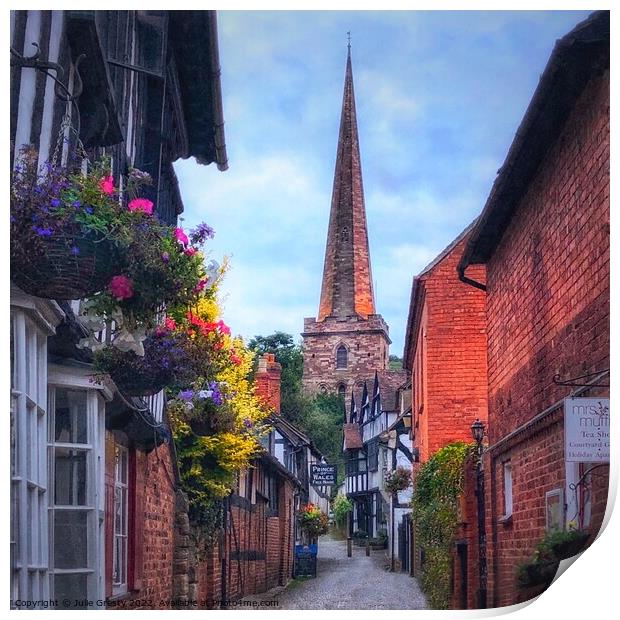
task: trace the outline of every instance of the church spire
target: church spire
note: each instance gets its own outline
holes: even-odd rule
[[[328,233],[319,311],[317,321],[322,321],[328,317],[344,317],[357,315],[366,318],[375,312],[375,308],[364,201],[361,165],[352,72],[350,42],[349,40],[346,68],[343,100]]]

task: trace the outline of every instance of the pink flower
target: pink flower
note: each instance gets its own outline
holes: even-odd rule
[[[117,275],[112,278],[108,286],[110,292],[118,301],[125,299],[131,298],[134,294],[133,281],[129,278],[122,275]]]
[[[100,190],[104,193],[109,195],[114,193],[114,180],[112,174],[101,179],[99,184]]]
[[[176,323],[174,319],[169,317],[166,317],[165,322],[165,327],[169,330],[173,330],[177,328]]]
[[[188,247],[184,252],[186,255],[191,257],[192,256],[196,254],[197,250],[196,248],[192,247]]]
[[[147,199],[141,198],[135,198],[129,202],[128,207],[129,211],[140,211],[150,215],[153,213],[153,202]]]
[[[231,333],[231,331],[229,327],[221,320],[217,323],[220,333],[228,335],[232,334]]]
[[[182,228],[176,228],[175,231],[175,237],[178,242],[185,246],[189,245],[189,240]]]
[[[208,280],[209,279],[205,278],[200,280],[198,284],[194,287],[194,292],[197,293],[203,291],[207,283]]]

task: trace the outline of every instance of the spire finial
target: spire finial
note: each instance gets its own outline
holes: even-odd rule
[[[348,45],[348,50],[350,54],[351,46],[351,32],[349,31],[347,31]]]

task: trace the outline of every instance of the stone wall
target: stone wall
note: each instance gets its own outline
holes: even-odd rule
[[[371,315],[367,320],[355,316],[343,318],[328,318],[320,322],[312,318],[304,318],[303,347],[303,387],[306,392],[312,394],[320,392],[338,392],[339,386],[344,385],[347,399],[357,384],[372,377],[375,371],[388,368],[390,343],[387,324],[380,315]],[[336,368],[336,351],[341,344],[347,348],[347,367],[343,369]]]

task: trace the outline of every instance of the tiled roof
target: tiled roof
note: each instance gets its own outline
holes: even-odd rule
[[[344,450],[357,449],[361,449],[363,445],[362,439],[360,433],[359,425],[355,423],[349,423],[344,425]]]

